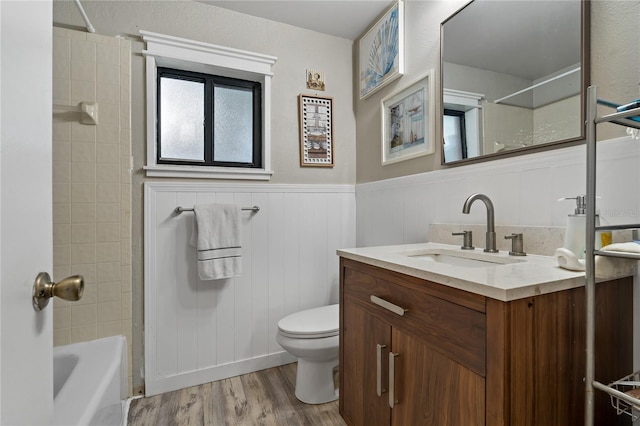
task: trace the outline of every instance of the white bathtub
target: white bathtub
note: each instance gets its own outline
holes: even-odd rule
[[[124,336],[115,336],[87,342],[55,347],[53,351],[54,357],[53,365],[54,379],[54,409],[52,425],[124,425],[124,403],[127,397],[127,361],[126,340]]]

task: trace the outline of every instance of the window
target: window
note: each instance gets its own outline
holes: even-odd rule
[[[234,179],[268,180],[271,176],[270,117],[272,67],[276,61],[275,57],[140,30],[142,37],[146,44],[143,54],[146,59],[147,161],[144,167],[147,176]]]
[[[257,82],[167,68],[159,67],[157,83],[157,164],[183,164],[209,166],[262,168],[261,99],[261,84]]]
[[[465,125],[465,115],[464,111],[446,109],[445,108],[443,118],[444,161],[447,162],[455,161],[467,158],[467,149]]]

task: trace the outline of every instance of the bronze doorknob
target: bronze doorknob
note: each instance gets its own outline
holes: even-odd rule
[[[52,282],[49,274],[45,272],[41,272],[37,276],[34,283],[32,295],[33,306],[36,311],[40,311],[46,307],[51,297],[55,296],[68,301],[77,301],[82,297],[84,290],[84,278],[80,275],[68,277],[56,283]]]

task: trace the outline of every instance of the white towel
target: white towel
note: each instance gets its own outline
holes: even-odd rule
[[[198,250],[197,262],[199,277],[203,280],[210,280],[228,278],[241,275],[242,269],[240,207],[230,204],[206,204],[194,206],[195,219],[191,242]]]
[[[595,273],[598,278],[613,278],[631,275],[635,274],[635,269],[637,265],[637,261],[633,259],[610,257],[597,256],[595,260]],[[623,252],[640,254],[640,244],[633,242],[627,242],[623,243],[613,243],[602,248],[601,251]]]

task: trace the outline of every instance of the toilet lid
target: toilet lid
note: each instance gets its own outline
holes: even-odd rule
[[[316,338],[333,336],[338,334],[339,328],[339,305],[335,304],[302,311],[287,316],[281,319],[278,323],[279,330],[284,334],[294,337],[301,338]]]

